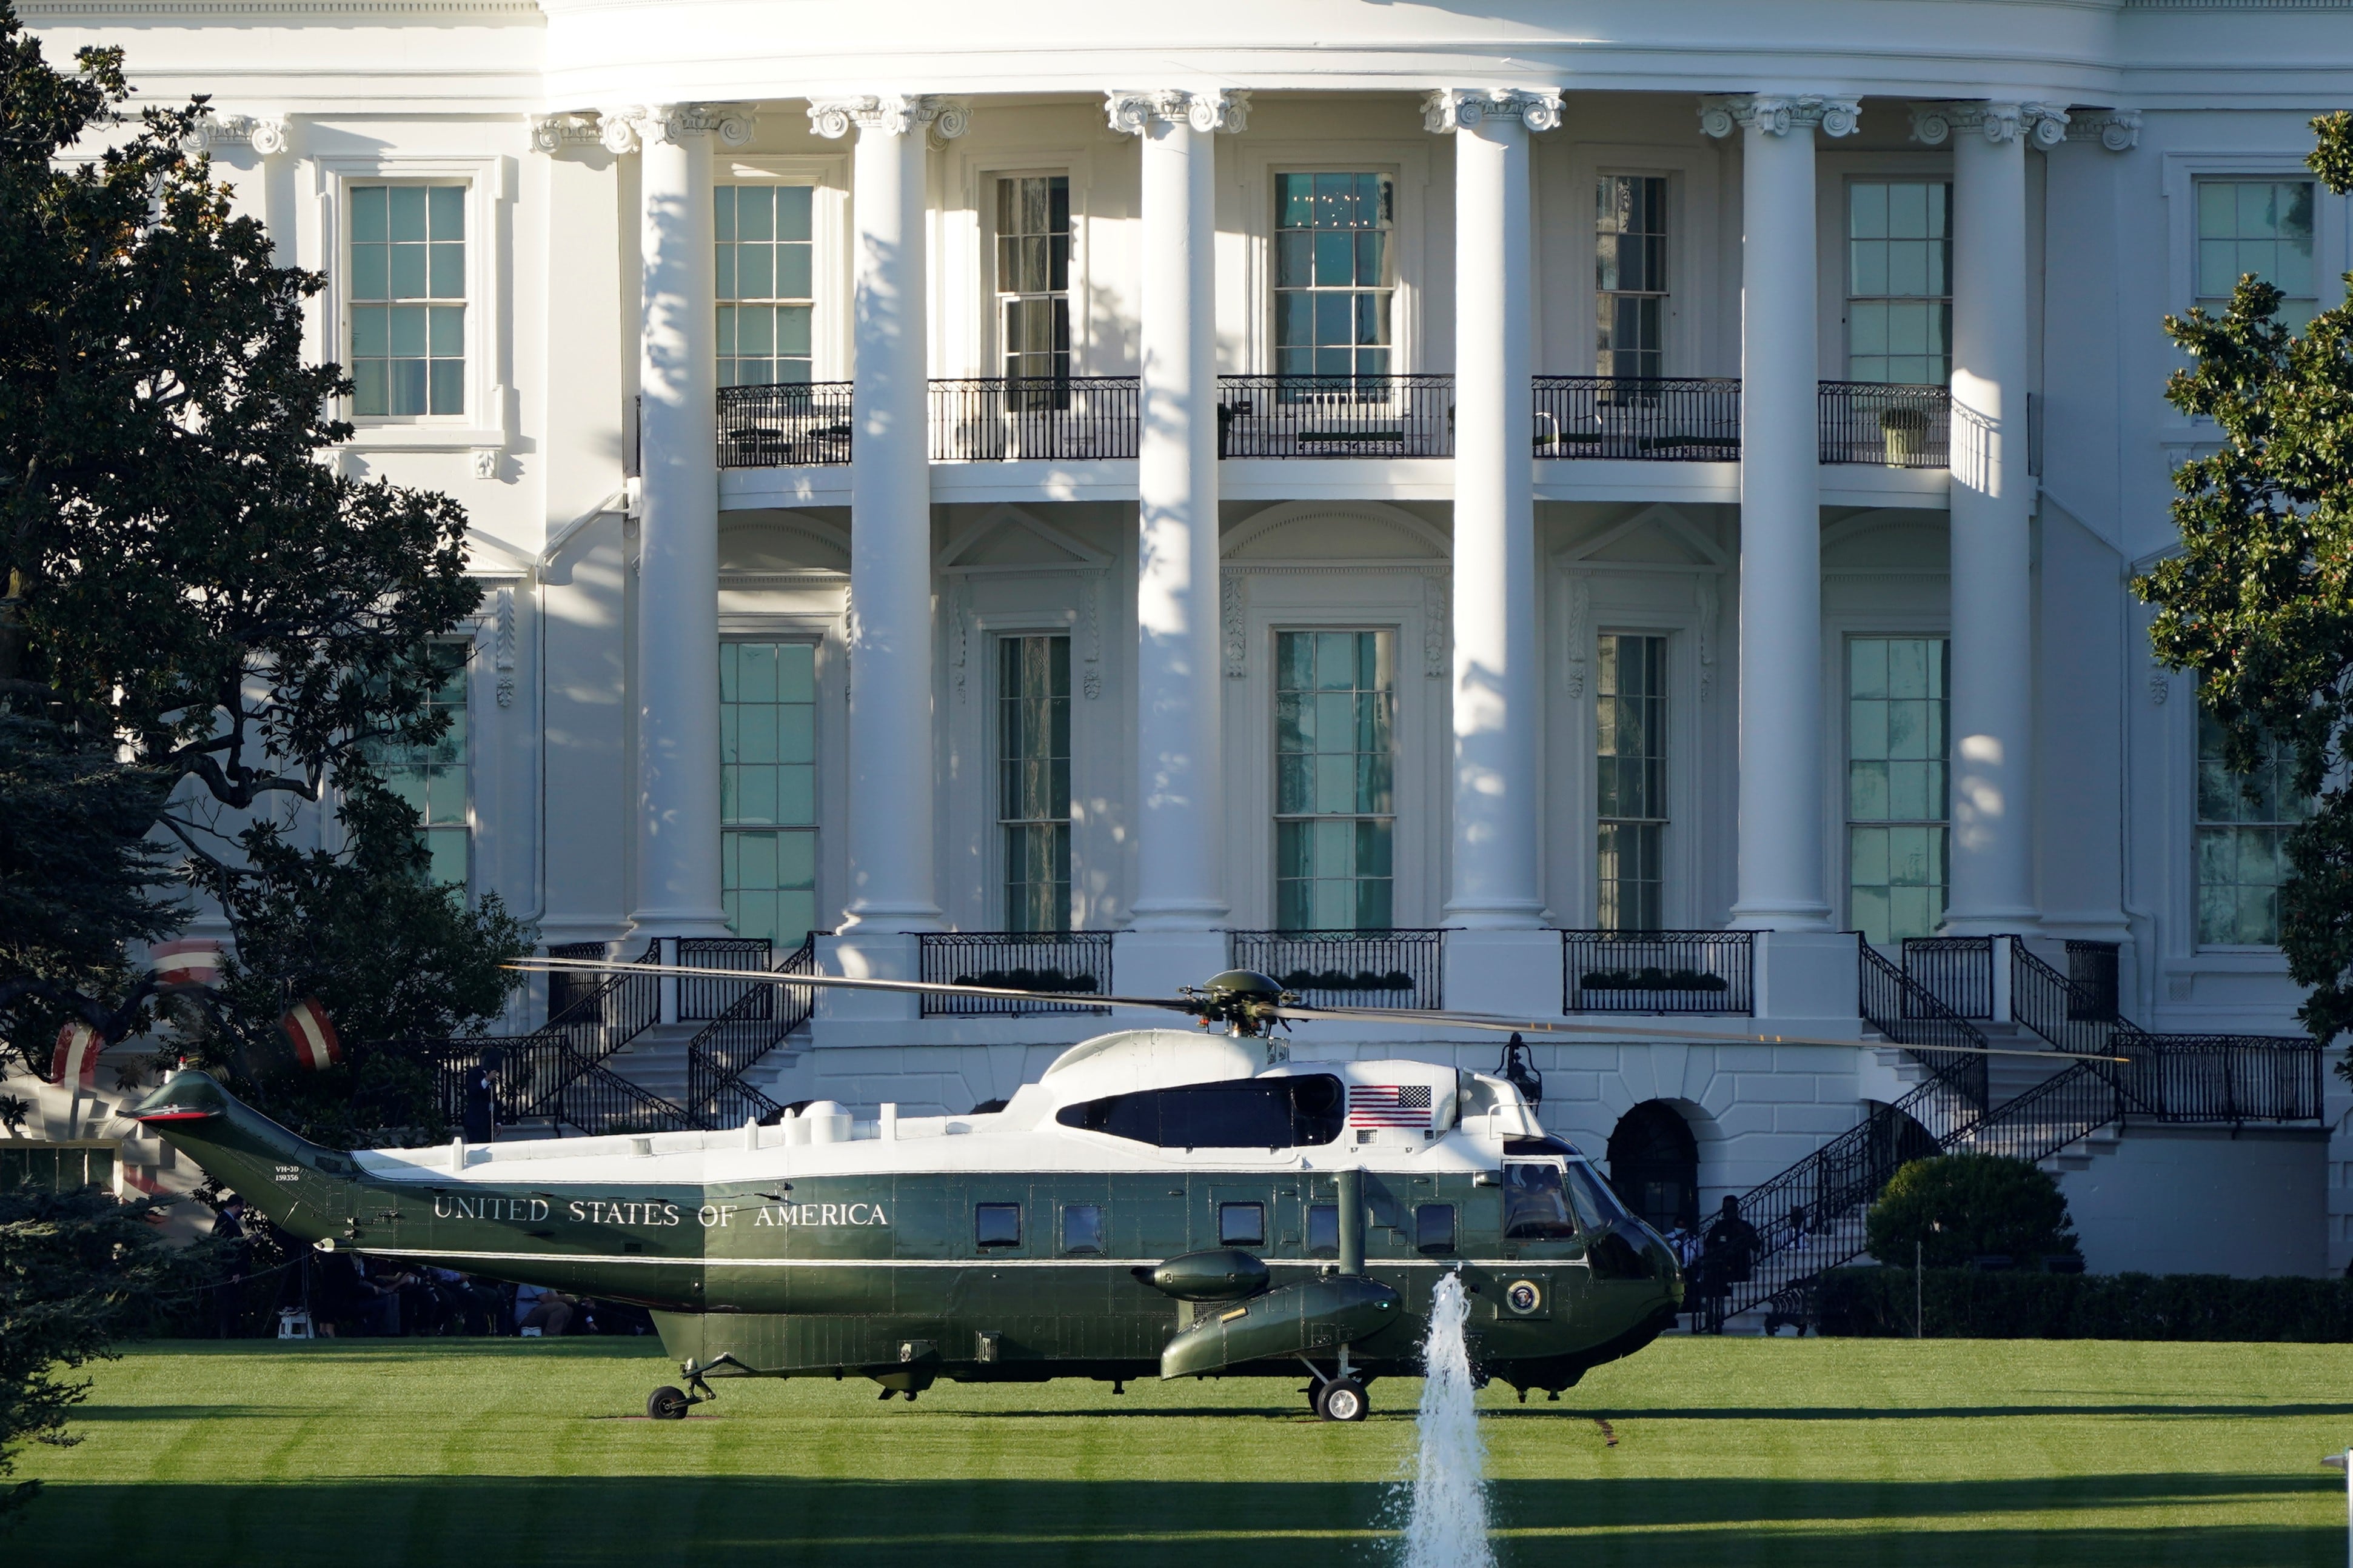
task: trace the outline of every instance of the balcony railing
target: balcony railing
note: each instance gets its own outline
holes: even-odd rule
[[[1691,461],[1736,461],[1740,455],[1740,382],[1733,378],[1623,378],[1541,375],[1535,378],[1535,448],[1537,458]]]
[[[1266,974],[1300,997],[1303,1006],[1429,1010],[1441,1007],[1442,931],[1432,928],[1378,931],[1229,931],[1229,961],[1235,967]]]
[[[1819,393],[1820,459],[1823,464],[1878,466],[1903,468],[1942,468],[1949,467],[1950,395],[1947,386],[1823,381]]]
[[[926,933],[919,936],[919,978],[926,982],[1071,994],[1074,998],[1111,994],[1112,933],[1099,932],[974,932]],[[920,1015],[928,1017],[1107,1012],[1107,1008],[1077,1000],[1068,1005],[996,997],[925,994],[921,998]]]
[[[1139,377],[936,378],[930,383],[931,459],[936,462],[975,462],[1032,459],[1132,459],[1137,456],[1140,383]]]
[[[1222,375],[1219,379],[1219,454],[1226,458],[1447,458],[1453,455],[1453,377],[1446,374],[1351,376]]]
[[[719,466],[723,468],[847,464],[851,458],[851,382],[826,382],[727,387],[718,393]]]
[[[1447,374],[1376,376],[1225,375],[1219,378],[1219,456],[1231,458],[1451,458],[1454,452],[1454,378]],[[1142,423],[1138,377],[944,378],[931,383],[929,450],[934,462],[1134,459]],[[1533,451],[1538,458],[1736,462],[1741,454],[1740,382],[1732,378],[1624,378],[1546,375],[1534,378]],[[839,466],[852,458],[851,383],[827,382],[723,388],[718,395],[720,468]],[[1949,397],[1945,386],[1824,382],[1820,384],[1820,460],[1828,464],[1934,469],[1949,465]]]
[[[1749,1015],[1754,1013],[1753,934],[1743,931],[1564,931],[1564,1012],[1610,1013]]]

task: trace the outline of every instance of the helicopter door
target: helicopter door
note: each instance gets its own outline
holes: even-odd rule
[[[1585,1249],[1567,1188],[1565,1163],[1556,1159],[1506,1161],[1503,1190],[1503,1267],[1498,1269],[1496,1311],[1498,1320],[1542,1321],[1572,1309],[1574,1304],[1557,1300],[1560,1291],[1581,1296],[1589,1278],[1583,1266]]]

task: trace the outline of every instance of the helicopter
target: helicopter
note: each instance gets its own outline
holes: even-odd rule
[[[1294,1019],[1404,1022],[1515,1033],[1642,1035],[1794,1044],[1795,1037],[1675,1032],[1466,1014],[1303,1007],[1270,976],[1229,970],[1174,997],[1100,997],[1108,1005],[1184,1012],[1198,1028],[1122,1028],[1074,1044],[996,1111],[862,1118],[832,1100],[740,1129],[338,1152],[279,1127],[199,1070],[180,1070],[129,1112],[290,1234],[324,1252],[349,1250],[646,1307],[684,1384],[654,1389],[645,1413],[667,1421],[715,1396],[713,1377],[860,1377],[909,1402],[943,1377],[958,1382],[1106,1381],[1299,1374],[1316,1416],[1361,1421],[1378,1377],[1416,1374],[1434,1289],[1447,1272],[1461,1276],[1477,1375],[1556,1398],[1593,1367],[1637,1352],[1675,1322],[1685,1284],[1671,1248],[1621,1203],[1583,1152],[1540,1125],[1541,1082],[1514,1048],[1496,1076],[1414,1060],[1293,1061],[1278,1032]],[[1011,988],[638,964],[633,973],[1068,1002]],[[594,961],[537,959],[519,969],[610,971]]]

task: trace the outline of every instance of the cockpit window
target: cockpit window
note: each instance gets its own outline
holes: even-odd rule
[[[1578,1230],[1571,1213],[1560,1163],[1546,1162],[1509,1162],[1504,1166],[1505,1235],[1508,1239],[1538,1240],[1567,1240],[1576,1238]]]
[[[1624,1207],[1589,1165],[1580,1161],[1569,1163],[1567,1168],[1571,1198],[1580,1220],[1589,1228],[1599,1229],[1628,1216]]]
[[[1339,1079],[1329,1075],[1303,1075],[1173,1087],[1111,1096],[1062,1108],[1056,1116],[1059,1123],[1166,1148],[1232,1149],[1248,1148],[1273,1149],[1329,1144],[1340,1136],[1345,1118],[1345,1097]]]

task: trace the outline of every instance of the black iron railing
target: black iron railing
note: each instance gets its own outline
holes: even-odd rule
[[[1221,375],[1219,379],[1219,453],[1223,458],[1448,458],[1453,454],[1453,377],[1428,374],[1374,376]]]
[[[728,387],[718,392],[718,466],[723,468],[845,464],[850,460],[852,441],[851,383],[824,382]]]
[[[754,984],[689,1042],[687,1110],[698,1126],[714,1129],[738,1125],[748,1120],[767,1121],[783,1108],[779,1102],[745,1081],[745,1076],[814,1013],[816,987]],[[774,968],[777,974],[815,974],[814,933]]]
[[[1864,465],[1907,468],[1940,468],[1948,467],[1950,444],[1949,389],[1944,386],[1825,381],[1819,385],[1820,460],[1824,464]]]
[[[541,1028],[523,1037],[448,1042],[436,1058],[445,1115],[462,1120],[465,1074],[482,1062],[484,1050],[497,1050],[500,1062],[494,1083],[494,1115],[501,1125],[546,1119],[595,1131],[591,1123],[609,1121],[632,1096],[645,1094],[602,1065],[659,1017],[659,979],[656,974],[626,970],[603,975],[568,975],[565,999]],[[555,956],[604,957],[604,944],[572,944]],[[631,966],[659,963],[660,943],[653,941]],[[659,1108],[668,1103],[645,1095]],[[624,1087],[604,1085],[607,1078]]]
[[[1108,459],[1137,457],[1140,379],[1133,376],[1103,377],[936,378],[930,383],[931,459],[941,463],[1031,459]]]
[[[1308,1006],[1430,1010],[1442,1006],[1442,930],[1425,928],[1380,931],[1229,931],[1229,957],[1234,967],[1270,975]]]
[[[933,983],[1044,992],[1078,998],[1111,993],[1112,937],[1110,932],[950,932],[919,936],[919,979]],[[1066,1004],[995,997],[924,994],[920,1007],[922,1016],[962,1016],[1107,1012],[1107,1008],[1078,1000]]]
[[[2119,1016],[2119,947],[2117,943],[2071,939],[2064,943],[2071,1005],[2074,1011],[2091,1021],[2113,1020]]]
[[[551,971],[547,976],[546,1016],[552,1021],[564,1014],[572,1005],[604,983],[607,976],[580,972]],[[549,958],[601,961],[608,955],[611,946],[603,941],[550,944],[546,950]]]
[[[2103,1009],[2095,1005],[2097,998],[2080,994],[2073,983],[2031,952],[2021,940],[2009,938],[2011,1019],[2063,1051],[2079,1055],[2115,1055],[2120,1030],[2137,1036],[2143,1032],[2125,1022],[2113,1007]]]
[[[1993,1013],[1993,945],[1991,937],[1959,937],[1905,938],[1901,943],[1902,971],[1953,1013],[1964,1018],[1990,1019]]]
[[[1540,458],[1693,461],[1736,461],[1740,455],[1740,382],[1733,378],[1624,378],[1538,375],[1534,380],[1535,455]]]
[[[1632,1013],[1749,1016],[1754,1013],[1753,933],[1743,931],[1564,931],[1564,1010],[1568,1013]]]
[[[765,1017],[765,1009],[772,1007],[773,988],[754,981],[678,975],[676,1017],[682,1022],[700,1022],[720,1018],[747,1001]],[[766,938],[681,938],[677,941],[677,963],[681,967],[722,970],[767,970],[773,947]]]
[[[1941,1093],[1922,1102],[1935,1113],[1927,1122],[1939,1135],[1966,1125],[1989,1109],[1989,1082],[1986,1037],[1905,970],[1898,968],[1859,937],[1858,1010],[1861,1017],[1883,1037],[1904,1047],[1934,1075],[1920,1087],[1925,1089],[1942,1084]]]

